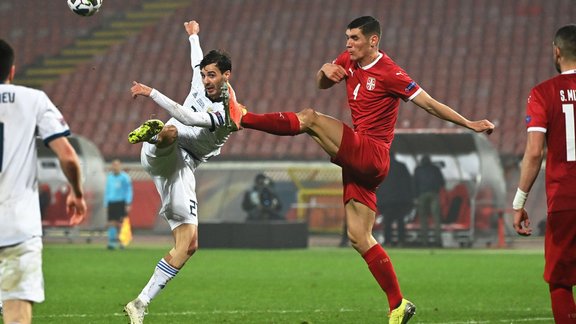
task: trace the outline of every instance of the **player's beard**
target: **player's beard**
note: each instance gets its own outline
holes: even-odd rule
[[[213,101],[218,100],[219,96],[220,98],[220,93],[218,89],[218,85],[217,84],[215,84],[209,88],[211,93],[210,94],[206,88],[205,89],[205,95]]]
[[[557,57],[555,60],[555,64],[554,64],[557,71],[557,72],[561,74],[562,73],[561,68]]]

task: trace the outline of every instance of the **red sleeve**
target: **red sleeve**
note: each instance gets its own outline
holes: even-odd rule
[[[538,127],[547,129],[548,122],[547,118],[546,109],[544,103],[545,101],[541,94],[538,90],[538,88],[533,88],[530,92],[527,102],[526,117],[526,128],[534,127]]]
[[[346,69],[347,69],[350,64],[350,57],[348,52],[347,51],[343,51],[336,59],[334,59],[332,63],[335,64],[339,65]]]
[[[419,86],[404,70],[397,66],[394,66],[389,72],[385,79],[387,83],[387,88],[389,92],[407,102],[416,92],[420,90]]]

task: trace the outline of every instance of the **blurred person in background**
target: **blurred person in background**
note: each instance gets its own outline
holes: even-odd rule
[[[119,247],[123,248],[123,246],[119,241],[119,233],[125,217],[128,217],[133,199],[133,189],[131,179],[127,172],[123,171],[120,159],[114,159],[111,164],[111,171],[108,172],[107,177],[104,198],[104,205],[107,209],[108,221],[108,240],[107,249],[113,250]]]
[[[432,162],[429,155],[423,155],[419,163],[414,172],[414,187],[417,199],[417,212],[420,222],[420,240],[422,245],[426,246],[430,245],[429,234],[429,216],[432,216],[433,224],[433,230],[434,246],[441,246],[441,238],[442,222],[440,202],[440,192],[445,188],[445,179],[439,167]]]
[[[555,67],[560,74],[533,87],[528,96],[525,120],[527,129],[527,139],[517,192],[513,201],[513,225],[518,235],[527,236],[532,234],[531,222],[524,207],[529,193],[541,169],[545,148],[547,148],[545,178],[547,202],[547,215],[545,229],[545,256],[544,279],[549,285],[552,309],[555,322],[559,324],[576,323],[576,306],[573,293],[573,287],[576,283],[576,138],[575,130],[576,92],[576,24],[564,26],[558,29],[553,39],[553,56]]]
[[[386,178],[376,191],[377,203],[377,207],[383,218],[384,245],[389,246],[395,245],[402,246],[405,244],[405,218],[412,209],[414,205],[414,197],[412,181],[412,177],[406,165],[397,159],[395,153],[391,149],[390,154],[390,166],[388,174]],[[392,242],[392,228],[394,223],[396,224],[397,234],[397,242]]]
[[[280,213],[282,205],[276,193],[272,179],[261,173],[255,177],[253,187],[245,192],[242,204],[242,208],[247,214],[247,221],[262,220],[279,220],[284,219]]]
[[[32,304],[43,302],[45,298],[42,265],[42,227],[37,175],[37,158],[36,133],[40,136],[45,144],[56,154],[62,171],[72,189],[66,199],[66,211],[70,218],[70,226],[78,225],[86,216],[86,205],[82,184],[81,166],[77,154],[66,137],[71,134],[69,128],[61,113],[43,91],[12,84],[15,74],[15,54],[11,46],[0,38],[0,126],[0,142],[1,146],[0,165],[0,295],[3,305],[3,322],[7,324],[17,323],[22,324],[32,323]]]

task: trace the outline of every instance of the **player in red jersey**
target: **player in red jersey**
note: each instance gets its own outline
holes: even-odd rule
[[[376,202],[375,190],[385,178],[389,168],[389,151],[398,114],[399,100],[411,101],[432,115],[479,132],[492,131],[495,126],[487,120],[470,121],[447,106],[433,99],[383,52],[378,49],[381,34],[379,22],[374,17],[365,16],[353,20],[347,27],[346,34],[347,38],[346,49],[333,63],[324,64],[317,74],[317,83],[320,89],[326,89],[345,80],[352,118],[353,129],[341,121],[308,108],[297,113],[289,112],[262,114],[245,113],[241,122],[241,127],[259,130],[278,135],[293,135],[307,133],[327,152],[333,163],[341,166],[344,190],[343,197],[349,238],[353,246],[363,257],[373,275],[387,296],[390,309],[390,323],[405,323],[415,314],[415,306],[402,297],[396,276],[388,255],[371,234],[375,218]]]
[[[576,308],[572,288],[576,283],[576,186],[576,144],[575,121],[576,89],[576,25],[568,25],[559,29],[556,33],[553,44],[554,60],[556,68],[561,74],[542,83],[533,88],[528,97],[526,122],[528,134],[517,193],[513,201],[514,217],[514,227],[518,234],[526,236],[531,235],[530,220],[524,207],[527,196],[540,170],[546,144],[547,148],[546,163],[546,189],[548,210],[545,237],[545,263],[544,278],[549,284],[553,314],[556,323],[576,323]]]

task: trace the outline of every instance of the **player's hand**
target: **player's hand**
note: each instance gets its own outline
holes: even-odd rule
[[[84,198],[77,198],[73,192],[70,192],[67,197],[66,204],[66,213],[70,216],[70,220],[69,224],[72,226],[75,226],[81,223],[84,219],[86,215],[87,207]]]
[[[530,227],[530,221],[527,213],[525,209],[523,208],[518,210],[514,210],[513,226],[516,231],[519,235],[525,236],[529,236],[532,234],[532,230]]]
[[[188,35],[196,35],[199,33],[200,29],[199,23],[194,20],[191,21],[185,22],[184,23],[184,27]]]
[[[487,134],[491,134],[495,128],[494,124],[489,121],[485,119],[478,121],[474,121],[470,123],[469,127],[476,132],[486,132]]]
[[[135,98],[139,95],[149,97],[151,93],[152,89],[152,88],[144,84],[134,81],[133,80],[133,84],[131,88],[132,97]]]
[[[322,66],[321,70],[328,79],[336,83],[340,82],[347,77],[346,71],[342,66],[335,64],[331,63],[327,63]]]

